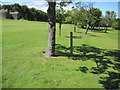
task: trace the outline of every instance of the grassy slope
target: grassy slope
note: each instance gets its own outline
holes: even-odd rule
[[[3,20],[3,87],[14,87],[21,88],[19,87],[26,88],[49,88],[97,88],[101,88],[102,84],[99,83],[100,77],[105,75],[107,74],[103,74],[97,75],[99,74],[93,74],[89,72],[87,74],[80,71],[75,70],[82,66],[86,66],[89,68],[97,65],[91,60],[84,61],[80,60],[76,60],[68,59],[68,57],[63,57],[63,56],[52,58],[44,58],[42,54],[42,53],[45,49],[47,45],[47,32],[48,24],[44,22],[35,22],[25,21]],[[80,39],[74,39],[74,46],[79,46],[82,44],[86,44],[92,46],[93,46],[104,49],[117,49],[118,47],[118,40],[117,31],[108,31],[108,33],[89,32],[87,36],[81,33],[74,33],[75,36],[81,36],[84,38]],[[73,31],[73,25],[63,25],[63,28],[62,37],[58,37],[58,32],[56,32],[57,34],[57,44],[60,44],[67,47],[69,46],[69,39],[64,36],[68,36],[70,31]],[[84,30],[79,29],[76,31],[80,32]]]

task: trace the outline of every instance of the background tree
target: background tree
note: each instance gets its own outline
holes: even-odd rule
[[[112,24],[112,28],[117,29],[115,30],[120,30],[120,19],[115,19]]]
[[[74,4],[76,5],[72,7],[72,11],[69,11],[65,14],[67,14],[66,21],[67,22],[73,24],[74,24],[74,32],[76,32],[76,27],[78,23],[82,22],[82,16],[81,18],[82,14],[81,16],[82,13],[80,11],[81,5],[80,7],[81,3],[82,2],[78,2]]]
[[[111,21],[110,23],[110,18],[107,17],[103,17],[101,20],[102,25],[107,28],[105,30],[104,32],[106,33],[108,29],[108,26],[109,28]]]
[[[80,24],[85,26],[86,28],[85,34],[87,34],[89,28],[91,24],[92,19],[92,15],[91,11],[93,11],[90,9],[94,7],[91,5],[94,5],[90,2],[82,3],[84,2],[80,3],[82,2],[79,2],[75,3],[75,5],[77,10],[77,14],[76,17],[77,15],[77,20],[81,21]]]
[[[33,21],[46,21],[44,22],[48,21],[47,17],[47,13],[44,12],[40,10],[38,10],[34,8],[29,8],[25,5],[20,5],[16,3],[15,4],[7,5],[3,5],[2,7],[3,9],[7,9],[8,10],[7,14],[7,18],[10,19],[12,19],[12,17],[9,13],[9,11],[18,11],[19,12],[18,17],[18,19],[23,19]]]
[[[117,15],[116,14],[114,11],[111,11],[110,17],[112,22],[115,20]]]
[[[107,26],[107,27],[111,26],[111,12],[110,11],[106,11],[105,18]]]
[[[62,8],[65,7],[67,4],[65,2],[56,3],[58,4],[57,8],[59,9],[56,9],[56,22],[60,23],[59,24],[59,36],[61,36],[61,33],[62,25],[65,21],[65,10]]]
[[[100,18],[102,14],[102,11],[101,10],[97,8],[93,8],[93,3],[88,3],[79,2],[75,3],[75,6],[72,10],[69,16],[66,18],[67,22],[69,21],[69,23],[71,19],[72,23],[74,23],[74,32],[76,32],[76,26],[79,25],[82,27],[80,28],[86,28],[85,34],[87,34],[89,28],[94,29],[94,27],[98,27],[100,24]]]
[[[72,11],[68,10],[65,14],[66,15],[65,19],[65,23],[69,24],[73,24],[72,17]]]
[[[67,22],[65,23],[74,24],[74,32],[76,32],[76,28],[78,21],[78,15],[77,17],[78,14],[77,9],[73,8],[72,11],[67,11],[66,14],[67,15],[65,21]]]
[[[73,8],[71,18],[72,16],[72,20],[74,25],[74,32],[76,32],[76,28],[79,21],[80,16],[79,15],[80,12],[75,8]]]
[[[96,8],[91,8],[90,11],[92,15],[92,19],[90,24],[91,28],[91,30],[95,28],[93,27],[100,27],[100,18],[102,14],[102,11],[100,9]]]
[[[109,12],[111,11],[106,11],[106,13],[104,17],[103,16],[101,22],[104,27],[106,27],[105,31],[104,32],[106,33],[108,29],[109,26],[110,28],[112,24],[116,17],[116,13],[113,11]]]

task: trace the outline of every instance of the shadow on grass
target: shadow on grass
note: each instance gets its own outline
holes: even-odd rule
[[[78,31],[75,33],[85,33],[83,32],[78,32]]]
[[[73,56],[70,56],[69,53],[69,47],[66,47],[59,44],[57,44],[56,47],[56,56],[65,56],[69,58],[70,59],[75,60],[79,60],[83,61],[92,60],[95,62],[96,66],[97,67],[92,67],[92,65],[89,69],[87,66],[80,67],[79,66],[77,70],[76,68],[76,71],[80,71],[87,74],[88,72],[94,74],[105,74],[108,76],[106,77],[100,77],[99,83],[103,85],[104,88],[109,89],[116,89],[120,88],[120,55],[119,57],[120,53],[120,50],[112,50],[102,49],[95,47],[84,44],[83,44],[80,46],[74,46],[73,49],[73,54],[74,52]],[[110,69],[113,69],[113,71],[108,70]]]
[[[108,77],[100,77],[101,79],[99,81],[100,84],[104,84],[102,85],[107,89],[120,89],[120,73],[116,72],[111,72],[113,71],[109,72],[108,70]]]
[[[105,30],[107,29],[93,29],[95,30],[91,30],[98,33],[107,33],[112,30],[110,29]]]
[[[88,35],[90,36],[97,37],[97,35]]]
[[[73,38],[78,39],[82,39],[82,37],[80,36],[73,36]],[[65,36],[66,38],[70,38],[70,36]]]

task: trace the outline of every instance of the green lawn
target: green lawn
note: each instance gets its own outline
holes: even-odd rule
[[[2,76],[2,82],[3,88],[98,88],[111,87],[111,82],[116,85],[115,87],[119,86],[118,85],[118,74],[119,76],[118,70],[120,63],[120,62],[117,57],[118,57],[117,48],[118,50],[118,32],[119,31],[110,29],[109,28],[108,33],[103,33],[104,31],[95,30],[93,31],[89,31],[87,35],[83,34],[84,30],[77,27],[77,31],[78,32],[74,33],[75,38],[74,39],[74,56],[72,57],[68,57],[69,50],[69,40],[70,39],[65,36],[69,36],[69,32],[74,30],[73,29],[73,25],[66,24],[62,25],[62,37],[58,37],[58,29],[57,27],[56,38],[56,53],[58,57],[47,58],[43,57],[43,52],[45,51],[47,44],[48,27],[48,23],[44,22],[31,21],[19,20],[3,20],[3,31],[2,35],[3,39],[2,46],[3,51],[2,60],[2,71],[3,69]],[[112,77],[114,77],[114,81],[113,79]]]

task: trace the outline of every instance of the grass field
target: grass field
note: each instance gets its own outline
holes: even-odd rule
[[[74,39],[74,55],[73,57],[69,57],[67,56],[69,52],[69,40],[70,39],[65,36],[69,36],[69,32],[74,30],[73,29],[73,25],[65,24],[62,27],[62,37],[58,37],[58,29],[57,27],[56,38],[56,54],[60,56],[56,57],[48,58],[43,57],[43,52],[45,51],[47,44],[48,27],[48,23],[44,22],[29,21],[21,20],[3,20],[3,37],[3,43],[2,41],[3,47],[3,52],[2,71],[3,69],[2,76],[2,82],[3,88],[97,88],[118,87],[118,82],[120,78],[118,78],[119,73],[119,68],[120,62],[117,57],[118,57],[118,35],[120,35],[117,30],[115,30],[109,29],[107,33],[103,33],[103,31],[97,30],[89,31],[87,35],[83,34],[84,30],[77,27],[77,31],[78,32],[74,33],[75,38]]]

